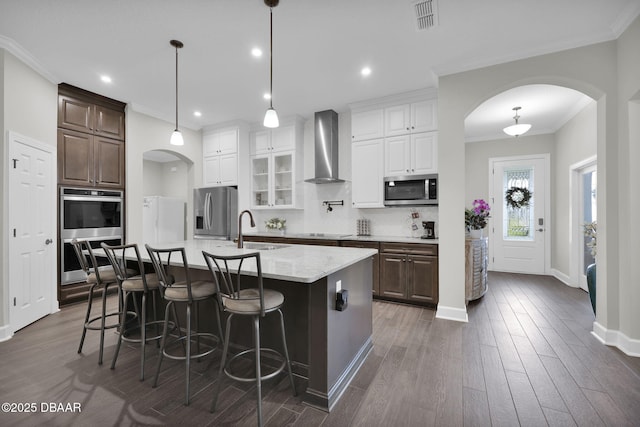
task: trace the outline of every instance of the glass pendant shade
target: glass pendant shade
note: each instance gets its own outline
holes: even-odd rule
[[[173,145],[180,146],[184,145],[184,140],[182,135],[180,131],[176,129],[172,134],[170,140],[170,144]]]
[[[516,124],[505,128],[503,130],[507,135],[514,136],[519,136],[525,133],[530,130],[531,126],[530,124]]]
[[[516,112],[513,118],[515,120],[515,124],[504,128],[503,131],[508,135],[512,136],[517,137],[529,131],[532,126],[531,124],[519,124],[518,121],[520,117],[517,112],[522,108],[518,106],[511,109]]]
[[[264,126],[270,128],[275,128],[279,127],[279,121],[277,113],[275,109],[271,107],[266,111],[266,112],[263,123]]]

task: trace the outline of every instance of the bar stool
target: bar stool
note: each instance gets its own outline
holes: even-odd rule
[[[101,246],[104,250],[114,271],[122,297],[124,307],[126,307],[128,298],[130,295],[139,320],[138,325],[131,327],[126,327],[126,310],[121,310],[121,317],[120,324],[122,325],[118,341],[110,369],[114,369],[119,353],[122,341],[140,343],[140,367],[140,381],[144,380],[145,349],[147,342],[154,341],[158,342],[162,336],[159,331],[159,325],[165,322],[158,319],[157,314],[156,295],[161,290],[156,273],[146,274],[137,244],[117,245],[113,247],[102,242]],[[130,257],[132,262],[136,262],[140,274],[132,275],[126,267],[127,263],[126,257]],[[147,322],[147,296],[151,296],[153,307],[153,320]],[[156,335],[147,336],[147,328],[154,325],[158,326]],[[141,337],[135,337],[130,334],[139,329]],[[139,309],[136,294],[141,295],[141,306]]]
[[[218,375],[218,379],[215,386],[211,412],[215,412],[223,373],[229,378],[242,382],[255,382],[257,391],[257,407],[258,425],[262,426],[261,382],[274,377],[284,370],[286,365],[294,397],[297,395],[293,378],[286,340],[283,315],[280,309],[284,302],[284,295],[277,291],[263,288],[263,282],[260,256],[258,252],[229,256],[214,255],[203,251],[203,255],[208,266],[213,275],[222,308],[228,315],[226,322],[226,331],[224,340],[223,353]],[[254,347],[237,353],[227,361],[227,357],[229,346],[231,322],[235,315],[244,316],[251,316],[253,323]],[[260,342],[260,321],[265,315],[274,312],[279,313],[284,356],[274,349],[262,348]],[[240,377],[231,373],[230,365],[235,359],[250,353],[255,353],[255,378]],[[241,282],[243,272],[242,268],[245,261],[249,264],[253,262],[257,271],[257,288],[243,288]],[[261,374],[260,358],[262,353],[270,353],[283,361],[276,370],[265,375]],[[253,276],[246,279],[253,281]],[[254,276],[256,273],[248,273]]]
[[[222,335],[219,307],[216,298],[216,288],[214,283],[209,281],[192,281],[190,272],[184,248],[154,249],[147,244],[145,246],[150,257],[161,286],[163,297],[167,302],[165,314],[160,353],[153,387],[157,386],[163,356],[175,360],[185,360],[186,368],[186,381],[185,405],[189,405],[190,391],[190,359],[199,359],[212,353],[218,348]],[[198,303],[210,299],[214,302],[218,326],[219,336],[212,333],[198,332]],[[179,326],[175,303],[186,303],[186,335],[182,336]],[[177,326],[179,337],[167,346],[169,313],[171,309]],[[181,341],[185,347],[185,355],[170,354],[166,348]],[[215,338],[215,344],[208,349],[200,350],[200,337]],[[169,265],[177,271],[182,270],[183,281],[169,276]],[[193,305],[195,313],[195,331],[191,326],[191,309]],[[192,354],[191,345],[194,338],[197,346],[196,353]],[[175,253],[177,259],[170,260]]]
[[[105,330],[119,327],[121,322],[106,324],[107,318],[116,316],[118,320],[121,314],[122,306],[121,294],[118,288],[119,309],[115,312],[108,313],[106,308],[107,292],[110,286],[118,284],[114,270],[108,266],[97,268],[99,267],[89,241],[73,239],[71,243],[76,254],[81,267],[87,276],[86,282],[90,284],[87,309],[83,329],[81,340],[77,352],[81,354],[87,330],[100,330],[99,358],[98,363],[102,366],[103,359],[104,337]],[[102,308],[100,313],[96,316],[91,318],[93,296],[95,288],[102,289]],[[99,321],[99,325],[94,324]]]

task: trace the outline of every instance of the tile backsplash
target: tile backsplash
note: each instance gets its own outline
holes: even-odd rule
[[[304,209],[290,210],[252,210],[256,223],[256,231],[265,231],[265,223],[269,218],[278,217],[286,219],[286,230],[290,233],[298,233],[357,234],[357,220],[362,218],[370,220],[371,235],[386,236],[419,237],[423,232],[422,221],[436,221],[436,238],[438,234],[438,206],[367,209],[356,209],[351,207],[351,183],[347,181],[342,183],[322,184],[316,184],[306,183],[302,184],[304,193]],[[333,206],[333,210],[329,213],[323,204],[325,200],[337,201],[344,200],[344,206]],[[412,213],[417,213],[418,218],[412,218]],[[418,229],[411,229],[414,222]]]

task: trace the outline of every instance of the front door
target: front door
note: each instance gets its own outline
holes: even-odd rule
[[[549,160],[548,155],[541,155],[516,158],[500,158],[490,159],[491,180],[490,187],[490,197],[492,201],[489,248],[490,252],[489,268],[492,270],[534,274],[545,274],[548,254],[548,200],[547,195],[549,186],[547,175]]]
[[[55,226],[56,210],[56,189],[55,148],[11,132],[9,136],[10,151],[9,162],[9,193],[8,197],[10,230],[9,239],[9,263],[10,321],[12,332],[17,330],[56,310],[56,278],[55,262],[56,258],[56,230]]]

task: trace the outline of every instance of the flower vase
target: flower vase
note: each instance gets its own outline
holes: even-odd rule
[[[473,239],[481,239],[483,236],[483,230],[485,229],[470,229],[469,234],[470,232],[470,237]]]
[[[596,314],[596,265],[595,263],[588,266],[586,270],[586,276],[589,295],[590,300],[594,314]]]

